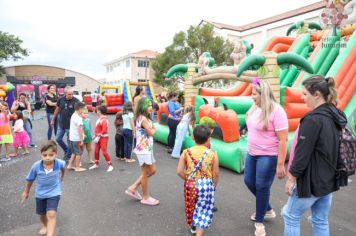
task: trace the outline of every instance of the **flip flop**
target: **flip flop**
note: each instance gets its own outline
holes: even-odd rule
[[[145,200],[146,199],[142,199],[141,202],[141,204],[153,206],[155,206],[159,204],[159,200],[155,199],[151,197],[149,197],[149,198]]]
[[[133,163],[137,161],[134,159],[128,159],[127,158],[126,163]]]
[[[137,200],[142,200],[142,197],[137,190],[136,192],[135,190],[134,194],[131,190],[127,189],[125,192],[125,194],[126,194]]]
[[[88,169],[84,168],[74,168],[75,173],[76,172],[80,172],[85,171]]]

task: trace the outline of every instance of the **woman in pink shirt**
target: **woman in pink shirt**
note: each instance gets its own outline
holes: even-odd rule
[[[287,115],[281,106],[277,102],[273,95],[272,90],[268,82],[263,80],[255,79],[253,83],[252,97],[254,104],[246,114],[246,122],[248,130],[248,153],[246,158],[244,180],[246,185],[256,198],[256,212],[251,215],[251,220],[255,221],[255,236],[266,236],[265,228],[263,223],[265,218],[273,218],[277,216],[269,203],[270,195],[270,191],[276,172],[279,179],[282,179],[285,175],[285,170],[284,165],[287,149],[288,125]]]

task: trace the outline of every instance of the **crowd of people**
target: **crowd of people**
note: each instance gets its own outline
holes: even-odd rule
[[[315,75],[303,82],[303,98],[306,104],[311,110],[301,121],[298,129],[295,134],[287,170],[285,164],[287,154],[288,122],[286,113],[276,100],[267,81],[259,79],[253,81],[252,99],[254,103],[246,115],[248,153],[246,158],[244,178],[245,185],[255,198],[255,212],[251,214],[250,219],[255,222],[255,236],[266,236],[265,219],[274,219],[277,215],[270,203],[271,187],[276,176],[280,179],[287,177],[284,192],[290,196],[282,211],[285,236],[300,236],[300,221],[305,212],[311,208],[312,235],[329,235],[328,216],[332,200],[332,193],[339,189],[333,167],[337,166],[339,139],[339,130],[347,125],[345,114],[336,108],[337,98],[334,79]],[[99,153],[101,149],[108,166],[107,172],[113,171],[112,161],[108,150],[109,128],[105,105],[96,106],[97,119],[93,134],[86,106],[74,98],[72,88],[66,87],[64,97],[58,99],[50,85],[46,101],[46,109],[49,126],[47,139],[51,141],[52,131],[56,134],[56,142],[50,141],[41,146],[41,160],[34,163],[26,179],[27,183],[22,197],[25,201],[28,197],[33,181],[37,180],[36,197],[36,211],[42,222],[41,234],[54,235],[56,222],[56,213],[61,194],[61,185],[65,168],[77,172],[86,171],[81,164],[84,147],[87,151],[89,160],[92,164],[90,171],[99,167]],[[199,236],[211,225],[214,215],[215,194],[219,179],[219,155],[211,148],[210,141],[212,129],[205,125],[195,125],[192,135],[196,145],[182,152],[182,142],[188,131],[191,136],[189,126],[194,126],[195,120],[194,107],[188,106],[184,108],[177,101],[177,94],[173,92],[168,95],[168,121],[169,133],[167,141],[168,151],[173,158],[179,158],[177,173],[184,181],[184,187],[186,222],[190,227],[192,232]],[[114,125],[116,129],[115,138],[115,152],[117,159],[129,163],[136,162],[131,153],[134,153],[141,168],[141,172],[136,181],[127,187],[125,194],[145,205],[155,206],[161,202],[149,194],[149,180],[157,171],[153,147],[154,143],[153,138],[156,131],[152,117],[156,104],[145,96],[143,88],[138,87],[132,102],[126,102],[122,111],[116,114]],[[33,144],[31,137],[26,128],[26,119],[23,111],[30,109],[23,100],[19,100],[12,108],[15,120],[13,138],[9,121],[9,109],[6,103],[0,102],[0,116],[1,144],[5,144],[6,157],[10,158],[9,146],[13,141],[16,148],[22,146],[25,154],[29,154],[27,146]],[[57,142],[64,152],[63,161],[58,159]],[[63,139],[66,134],[69,143],[65,143]],[[94,143],[94,160],[92,153],[92,143]]]

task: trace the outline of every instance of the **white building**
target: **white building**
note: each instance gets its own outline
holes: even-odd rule
[[[214,26],[214,30],[217,34],[229,39],[232,41],[239,39],[247,40],[248,42],[253,44],[254,48],[253,52],[256,53],[260,51],[264,44],[267,40],[274,36],[285,36],[287,29],[293,24],[300,21],[303,21],[319,23],[319,17],[323,8],[325,8],[325,1],[321,1],[309,5],[261,20],[244,25],[239,26],[235,26],[222,23],[214,22],[206,20],[202,20],[199,24],[210,24]]]
[[[103,65],[106,67],[106,79],[105,84],[122,84],[122,82],[127,81],[144,82],[150,80],[152,81],[154,77],[154,72],[151,67],[151,62],[159,53],[155,51],[147,50],[143,50],[138,52],[128,54],[117,59],[111,61]]]

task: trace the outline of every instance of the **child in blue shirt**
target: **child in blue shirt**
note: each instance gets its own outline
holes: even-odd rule
[[[40,150],[41,154],[41,160],[35,162],[26,178],[27,181],[24,192],[22,194],[22,202],[28,199],[30,190],[33,183],[37,178],[36,192],[35,190],[36,204],[36,213],[40,215],[40,219],[43,225],[39,233],[42,235],[53,236],[55,231],[56,223],[56,213],[62,191],[62,187],[61,182],[63,181],[65,168],[65,162],[56,158],[57,156],[57,144],[53,141],[49,141],[43,145]]]

